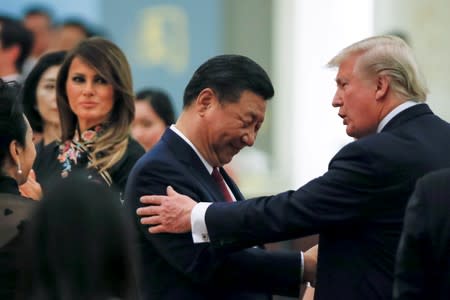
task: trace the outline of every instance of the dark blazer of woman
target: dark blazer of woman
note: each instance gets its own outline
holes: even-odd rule
[[[19,185],[27,181],[28,175],[35,157],[35,149],[32,140],[32,130],[26,118],[20,109],[17,98],[18,92],[18,86],[13,82],[3,82],[0,78],[0,299],[14,299],[15,297],[17,276],[19,267],[17,259],[22,237],[22,232],[25,220],[29,215],[35,203],[33,200],[20,196]]]
[[[25,222],[31,211],[37,202],[30,199],[20,196],[17,182],[11,177],[0,175],[0,299],[14,299],[18,272],[18,261],[17,256],[23,237],[23,230]]]

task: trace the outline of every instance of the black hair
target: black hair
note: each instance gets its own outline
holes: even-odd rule
[[[24,14],[23,14],[25,18],[31,16],[38,15],[47,17],[51,22],[52,18],[53,12],[47,7],[43,5],[31,5],[33,6],[29,6],[24,10]]]
[[[166,126],[170,126],[171,124],[175,123],[175,118],[174,109],[172,105],[171,99],[169,97],[167,93],[162,90],[156,89],[145,89],[140,91],[136,95],[136,101],[146,101],[153,109],[156,113],[164,122]]]
[[[132,252],[133,242],[130,224],[120,203],[115,201],[116,195],[105,185],[88,179],[83,169],[66,178],[59,178],[44,196],[31,218],[26,230],[26,242],[23,257],[23,273],[20,278],[21,290],[24,294],[18,299],[64,299],[68,300],[83,299],[91,300],[98,299],[115,299],[132,300],[136,299],[135,256]]]
[[[19,86],[16,82],[5,82],[0,78],[0,167],[3,167],[6,159],[10,157],[9,147],[12,141],[16,140],[21,146],[25,146],[27,126],[25,119],[24,119],[18,98]]]
[[[88,23],[84,21],[80,18],[75,17],[71,17],[66,19],[59,25],[62,29],[62,27],[76,27],[80,29],[80,30],[84,32],[87,38],[94,36],[94,34],[92,30],[91,29],[90,25],[86,24]]]
[[[64,59],[67,52],[65,51],[59,51],[55,52],[51,52],[44,55],[40,58],[27,77],[24,83],[23,83],[21,99],[23,104],[24,112],[28,119],[32,128],[34,132],[42,133],[43,129],[43,122],[42,117],[37,108],[37,104],[36,93],[37,87],[43,73],[49,68],[53,66],[61,65]],[[55,93],[56,95],[56,88]]]
[[[5,16],[0,16],[0,22],[1,26],[0,35],[0,40],[3,48],[8,48],[14,45],[18,44],[20,48],[20,54],[15,64],[20,73],[25,60],[30,53],[33,46],[34,39],[32,32],[25,28],[23,24],[18,20]]]
[[[183,100],[183,106],[188,107],[204,88],[212,88],[218,95],[219,101],[224,102],[237,102],[242,92],[248,90],[255,93],[267,100],[273,97],[274,93],[274,89],[270,79],[264,69],[251,59],[247,57],[239,55],[219,55],[208,60],[204,63],[196,70],[185,89]]]

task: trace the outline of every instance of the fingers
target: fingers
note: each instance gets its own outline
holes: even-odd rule
[[[161,217],[156,215],[155,216],[143,217],[140,220],[141,224],[146,225],[157,225],[161,224]]]
[[[172,188],[174,187],[168,186],[166,190],[167,195],[169,196],[173,196],[180,195]]]
[[[33,179],[31,180],[36,181],[36,175],[33,169],[31,169],[28,176],[28,179]]]
[[[154,195],[152,196],[146,195],[141,197],[140,198],[140,202],[144,204],[161,205],[162,202],[165,197],[168,197],[164,195]]]
[[[162,233],[166,233],[167,231],[163,225],[158,225],[156,226],[150,226],[148,229],[148,230],[151,234]]]
[[[142,216],[150,216],[159,214],[161,210],[160,206],[144,206],[146,207],[141,207],[136,210],[137,215]]]
[[[148,231],[153,234],[160,233],[166,233],[168,232],[167,228],[163,225],[160,223],[162,222],[160,217],[158,216],[152,216],[148,217],[145,217],[140,219],[141,224],[146,225],[153,225],[148,228]]]

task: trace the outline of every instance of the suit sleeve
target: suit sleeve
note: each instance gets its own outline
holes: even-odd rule
[[[329,166],[329,170],[322,176],[315,179],[295,191],[288,191],[272,196],[261,197],[226,205],[219,203],[215,203],[208,207],[205,217],[207,227],[211,243],[222,250],[234,250],[251,245],[284,240],[314,234],[327,229],[333,229],[337,225],[356,224],[372,212],[383,207],[370,202],[371,197],[376,197],[377,193],[383,193],[380,177],[374,166],[375,159],[357,146],[349,144],[334,157]]]
[[[256,248],[245,249],[230,255],[218,253],[210,244],[194,244],[190,233],[186,234],[149,234],[148,226],[139,224],[139,218],[135,216],[141,233],[150,244],[156,249],[157,253],[175,269],[186,276],[191,280],[198,283],[219,282],[230,285],[234,288],[256,292],[267,292],[275,294],[298,296],[300,279],[300,253],[272,253]],[[156,194],[165,194],[166,186],[170,184],[179,192],[189,195],[192,199],[199,199],[202,190],[193,188],[198,185],[191,177],[181,176],[179,171],[171,169],[163,163],[154,163],[140,170],[138,174],[133,175],[130,179],[135,191],[127,194],[127,201],[131,201],[134,205],[133,210],[141,206],[138,198],[143,195]]]

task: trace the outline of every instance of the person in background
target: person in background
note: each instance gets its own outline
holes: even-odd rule
[[[85,22],[80,19],[76,18],[69,18],[64,21],[56,26],[54,30],[54,34],[50,48],[54,51],[59,51],[64,50],[68,51],[76,47],[79,43],[85,39],[93,36],[88,26]]]
[[[59,116],[56,100],[56,81],[57,75],[66,54],[65,50],[57,52],[51,52],[44,55],[40,58],[24,82],[22,89],[22,101],[25,113],[33,130],[34,137],[34,141],[37,147],[38,152],[46,145],[55,140],[61,138],[61,132]]]
[[[168,127],[175,122],[175,116],[173,107],[170,98],[164,91],[155,89],[146,89],[138,92],[135,99],[135,116],[131,128],[131,135],[143,146],[146,151],[149,151],[160,139],[167,127]]]
[[[14,87],[12,83],[5,83],[0,78],[0,212],[0,299],[14,299],[16,288],[16,284],[19,267],[17,263],[19,260],[18,252],[23,242],[23,230],[24,222],[28,217],[36,204],[32,199],[21,197],[18,186],[26,181],[36,155],[35,148],[32,139],[32,130],[26,118],[19,108],[18,93],[18,87]]]
[[[134,96],[132,90],[132,81],[130,68],[126,58],[122,51],[112,42],[102,38],[94,37],[82,41],[78,46],[68,53],[59,71],[56,84],[57,98],[57,104],[60,118],[62,135],[60,141],[54,141],[43,148],[37,157],[34,167],[37,179],[42,185],[44,193],[56,178],[67,178],[75,169],[86,169],[89,179],[105,183],[119,193],[121,199],[130,170],[138,159],[145,151],[136,141],[129,136],[130,126],[134,116]]]
[[[29,73],[32,69],[38,60],[49,48],[52,36],[52,16],[50,10],[45,7],[38,6],[34,6],[26,9],[23,19],[23,24],[28,30],[32,32],[34,40],[33,47],[30,54],[24,63],[22,73],[25,79]]]
[[[439,300],[450,299],[450,259],[449,255],[450,243],[450,169],[443,169],[428,174],[417,181],[415,190],[408,203],[406,210],[402,235],[397,253],[394,283],[394,300],[408,300],[431,299]]]
[[[140,208],[139,213],[148,216],[141,220],[143,224],[148,224],[150,232],[185,232],[191,229],[196,243],[210,242],[219,251],[232,251],[256,243],[264,243],[295,238],[320,233],[315,300],[344,299],[392,299],[395,260],[396,252],[402,229],[405,207],[414,189],[416,180],[429,172],[450,166],[450,125],[434,114],[425,102],[428,91],[411,49],[402,39],[392,36],[375,36],[357,42],[345,48],[329,61],[328,66],[338,68],[336,79],[337,89],[331,104],[336,107],[346,129],[346,134],[356,139],[342,148],[331,160],[327,172],[295,190],[235,203],[198,203],[176,193],[172,188],[167,188],[171,197],[163,196],[144,197],[142,201],[150,206]]]
[[[24,78],[21,75],[23,65],[33,46],[33,34],[27,29],[24,26],[20,21],[6,16],[0,16],[0,77],[4,82],[13,81],[22,82]]]
[[[133,232],[129,229],[130,224],[123,213],[120,203],[114,200],[115,195],[110,189],[103,185],[87,180],[83,169],[79,172],[66,179],[58,179],[55,186],[48,191],[31,217],[30,223],[25,233],[26,241],[22,256],[23,268],[19,283],[20,290],[17,299],[26,300],[66,299],[103,300],[119,299],[124,300],[138,300],[135,273],[136,256],[132,250]]]

